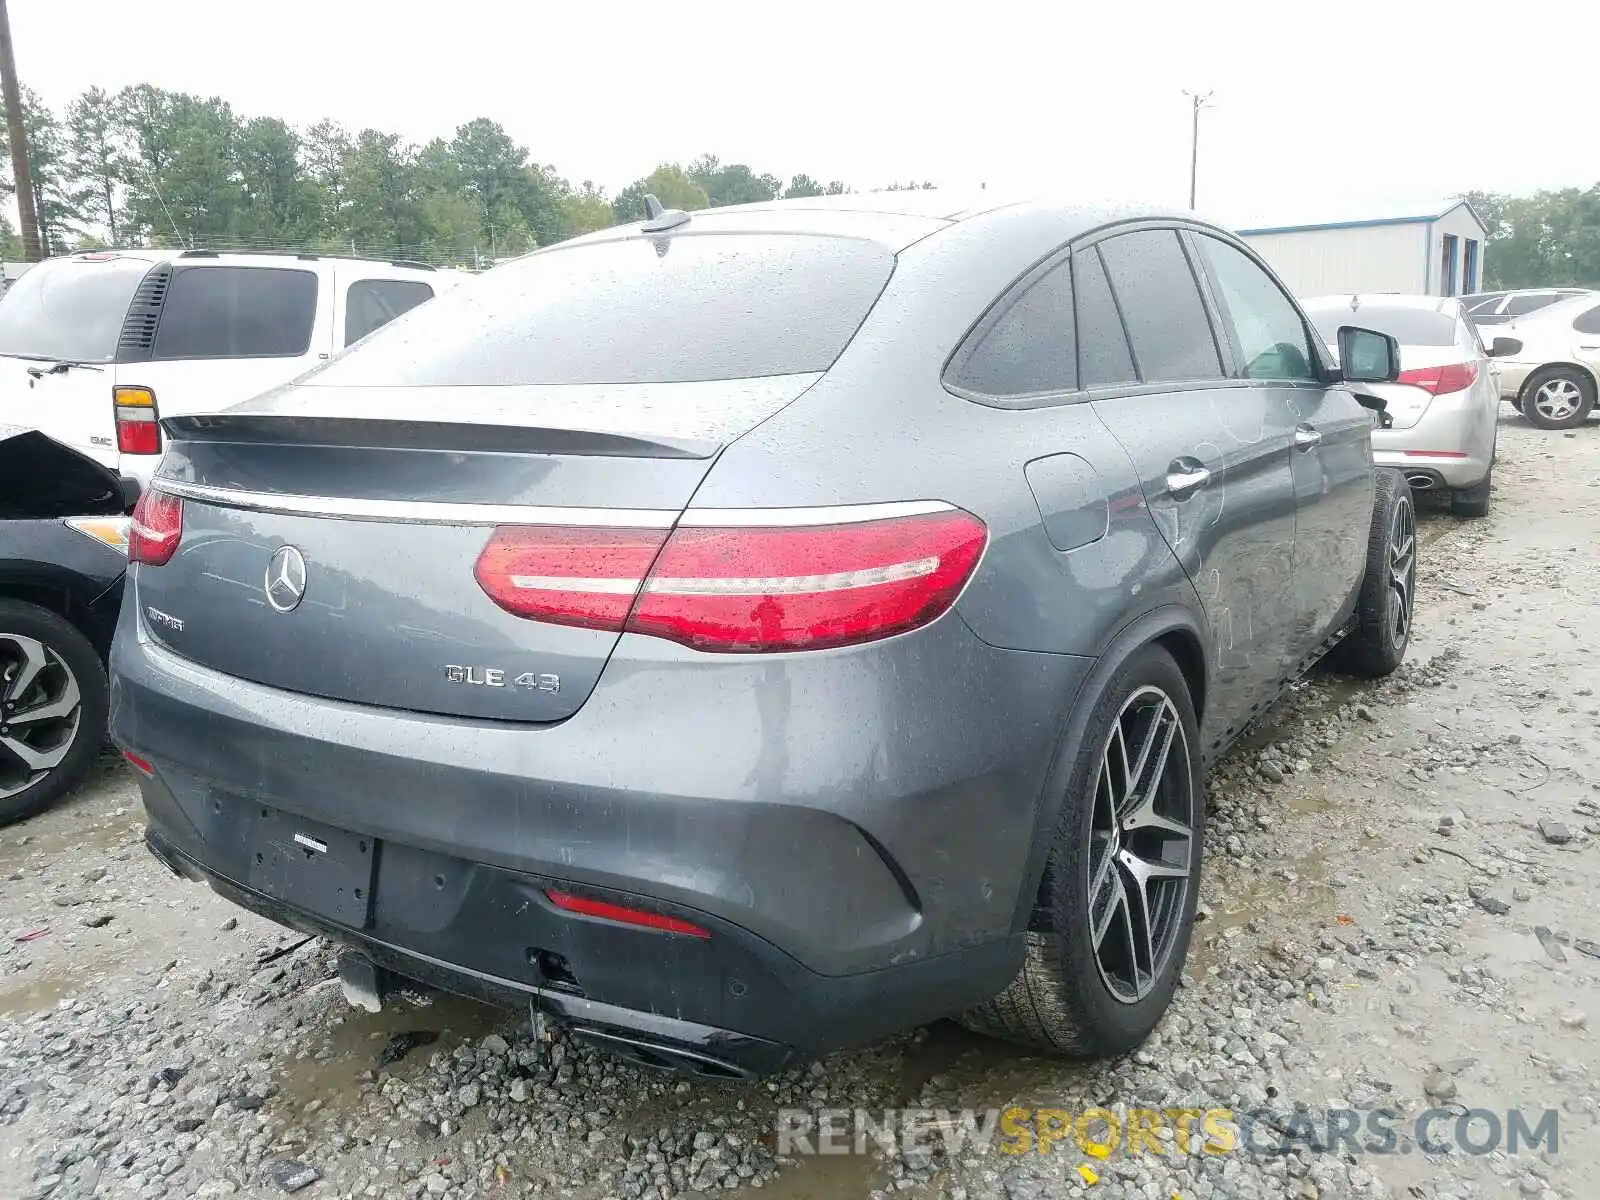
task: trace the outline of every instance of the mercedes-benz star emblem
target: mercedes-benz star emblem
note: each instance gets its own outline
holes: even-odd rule
[[[283,545],[274,553],[269,561],[265,576],[265,592],[268,603],[277,612],[288,613],[297,607],[304,595],[307,579],[307,573],[305,561],[300,551],[292,545]]]

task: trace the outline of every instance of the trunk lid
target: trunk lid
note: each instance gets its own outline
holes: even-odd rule
[[[817,375],[726,382],[581,387],[331,388],[295,386],[229,413],[166,419],[167,453],[153,486],[184,497],[182,539],[170,563],[134,567],[136,600],[151,637],[171,651],[206,667],[273,687],[353,703],[470,718],[552,723],[575,714],[591,693],[620,633],[525,620],[497,606],[475,579],[475,565],[497,526],[527,524],[668,528],[687,505],[722,446],[802,393]]]

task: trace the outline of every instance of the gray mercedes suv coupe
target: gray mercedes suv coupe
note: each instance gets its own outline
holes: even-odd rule
[[[1203,769],[1307,666],[1332,651],[1354,674],[1380,676],[1399,665],[1411,624],[1415,526],[1405,481],[1374,466],[1370,435],[1383,409],[1361,386],[1395,377],[1393,339],[1345,327],[1337,369],[1295,301],[1248,246],[1192,215],[1098,211],[1045,201],[968,203],[925,191],[650,213],[649,219],[528,254],[391,323],[296,382],[219,414],[167,419],[168,451],[134,518],[130,588],[113,651],[112,733],[138,772],[154,854],[247,908],[342,944],[346,993],[371,1005],[397,977],[535,1009],[579,1036],[649,1064],[716,1075],[755,1074],[947,1015],[1053,1052],[1108,1056],[1140,1044],[1168,1006],[1191,939],[1204,835]]]

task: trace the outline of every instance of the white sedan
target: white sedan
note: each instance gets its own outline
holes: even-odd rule
[[[1400,345],[1400,374],[1396,382],[1370,387],[1386,404],[1393,426],[1373,431],[1372,442],[1377,463],[1402,469],[1414,490],[1448,495],[1455,514],[1472,517],[1485,516],[1489,507],[1500,394],[1498,367],[1457,298],[1398,294],[1343,295],[1308,299],[1302,302],[1323,341],[1336,353],[1338,327],[1356,325],[1390,334]]]
[[[1497,339],[1510,343],[1502,360],[1501,395],[1513,403],[1533,425],[1548,429],[1569,429],[1584,423],[1595,406],[1600,385],[1600,296],[1590,293],[1543,308],[1505,324],[1492,327]]]

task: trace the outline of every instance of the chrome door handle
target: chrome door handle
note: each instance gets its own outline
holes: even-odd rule
[[[1299,426],[1293,431],[1293,442],[1296,448],[1301,451],[1307,451],[1319,445],[1322,440],[1322,434],[1317,430],[1308,426]]]
[[[1208,483],[1212,473],[1202,465],[1193,468],[1170,470],[1166,476],[1167,489],[1175,498],[1182,499],[1197,491]]]

